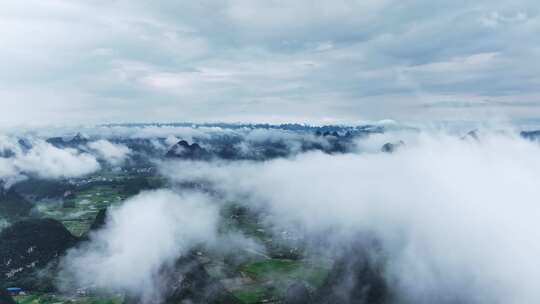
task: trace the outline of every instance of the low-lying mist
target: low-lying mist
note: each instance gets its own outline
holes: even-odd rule
[[[36,138],[31,136],[20,138],[13,136],[0,136],[0,181],[6,189],[16,183],[32,177],[39,179],[54,180],[60,179],[79,178],[96,172],[102,169],[101,161],[116,167],[121,166],[130,155],[131,151],[126,145],[112,143],[108,140],[84,141],[80,143],[74,143],[68,146],[56,145],[41,138]]]
[[[196,193],[183,194],[181,195],[169,190],[147,191],[128,200],[120,207],[111,209],[108,213],[106,226],[90,235],[90,241],[75,249],[71,250],[63,260],[62,271],[59,277],[61,285],[66,290],[78,286],[108,291],[127,291],[141,299],[141,303],[158,303],[162,292],[158,279],[160,270],[164,267],[170,266],[180,257],[198,244],[211,244],[215,241],[217,229],[218,209],[208,196]]]
[[[45,179],[52,179],[69,178],[83,176],[94,172],[100,169],[100,165],[96,159],[92,154],[82,152],[76,149],[70,148],[61,149],[50,144],[40,139],[34,139],[21,145],[16,138],[0,137],[0,180],[6,187],[32,176]]]
[[[318,152],[305,153],[292,158],[261,162],[202,162],[168,161],[161,166],[162,172],[174,182],[209,182],[215,190],[227,199],[261,206],[269,212],[271,221],[277,225],[296,225],[312,237],[326,237],[336,251],[345,244],[353,242],[358,234],[367,232],[374,235],[380,242],[386,256],[385,277],[399,303],[532,303],[540,301],[537,283],[540,279],[540,268],[537,260],[540,253],[540,206],[537,201],[540,196],[540,145],[507,133],[489,133],[462,138],[443,134],[416,133],[393,153],[381,153],[369,148],[370,141],[379,142],[375,136],[358,146],[365,149],[353,154],[331,155]]]

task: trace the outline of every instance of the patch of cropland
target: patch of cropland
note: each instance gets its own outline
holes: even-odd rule
[[[80,236],[84,234],[90,227],[99,211],[121,202],[126,196],[121,193],[114,187],[110,185],[100,185],[83,190],[70,192],[62,202],[56,203],[43,204],[37,207],[39,215],[37,216],[52,218],[57,220],[64,224],[69,231],[75,235]]]
[[[325,268],[325,263],[321,261],[297,260],[292,260],[270,258],[252,262],[241,265],[238,269],[239,272],[245,280],[246,284],[231,287],[233,294],[246,303],[259,303],[281,301],[286,297],[286,292],[288,288],[298,282],[304,285],[308,289],[313,291],[321,286],[327,274],[329,269]]]
[[[162,181],[158,178],[152,177],[145,177],[122,174],[102,174],[97,176],[92,176],[85,180],[79,181],[59,197],[36,204],[35,212],[35,216],[51,218],[55,219],[63,223],[70,232],[77,236],[83,235],[90,227],[99,211],[113,206],[117,205],[127,198],[145,190],[157,188],[161,185]]]
[[[286,231],[276,229],[265,221],[266,213],[262,210],[235,203],[229,203],[222,207],[219,228],[222,234],[237,233],[250,239],[255,244],[240,244],[231,251],[223,252],[212,250],[198,252],[195,256],[204,266],[206,271],[213,278],[219,280],[226,290],[238,299],[240,303],[280,303],[285,299],[287,290],[295,284],[301,284],[311,293],[322,285],[331,266],[331,261],[314,256],[308,256],[305,252],[301,239],[295,239],[295,243],[288,240],[291,234]]]
[[[122,304],[124,300],[122,296],[106,297],[102,297],[68,296],[53,294],[37,294],[33,295],[29,295],[15,296],[14,299],[18,304]]]

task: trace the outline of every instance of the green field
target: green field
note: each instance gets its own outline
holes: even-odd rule
[[[244,304],[251,304],[276,301],[284,296],[285,292],[292,282],[301,281],[305,283],[308,288],[315,289],[321,286],[328,273],[328,267],[320,265],[315,265],[311,262],[299,260],[275,259],[266,259],[268,260],[257,261],[245,264],[240,266],[239,272],[253,280],[253,283],[242,286],[232,292],[234,296],[241,300]]]
[[[43,204],[38,209],[42,216],[56,219],[63,223],[70,232],[76,236],[80,236],[88,230],[99,210],[121,202],[128,197],[114,186],[104,185],[98,185],[82,191],[74,192],[73,196],[67,199],[61,204]]]
[[[272,281],[278,284],[281,283],[287,283],[288,281],[299,280],[305,282],[314,288],[319,287],[322,283],[328,272],[328,268],[321,265],[314,265],[313,263],[300,260],[272,259],[265,260],[243,265],[240,267],[240,271],[248,276],[257,282]]]
[[[290,274],[295,272],[298,268],[302,266],[301,262],[291,260],[271,259],[266,260],[245,265],[240,270],[255,280],[263,280],[269,276],[284,275]]]
[[[274,289],[260,286],[247,286],[247,287],[233,292],[233,295],[243,303],[246,304],[253,304],[267,302],[270,300],[274,300],[277,296]]]
[[[80,297],[66,297],[62,296],[52,295],[44,294],[46,295],[34,295],[18,296],[14,297],[15,301],[19,304],[122,304],[123,300],[122,297],[102,298]]]

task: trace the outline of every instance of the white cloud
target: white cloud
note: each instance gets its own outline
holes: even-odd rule
[[[177,258],[185,254],[195,245],[214,242],[217,230],[218,209],[211,202],[210,198],[201,194],[189,194],[179,195],[168,190],[161,190],[141,193],[125,202],[122,206],[109,210],[106,228],[91,235],[91,242],[81,248],[70,251],[64,261],[64,272],[62,278],[68,281],[73,277],[78,286],[101,288],[108,290],[127,290],[142,297],[142,302],[154,302],[159,298],[160,292],[155,280],[161,268],[175,262]]]
[[[279,160],[263,163],[180,163],[181,171],[172,162],[162,167],[162,171],[175,181],[208,180],[228,199],[264,205],[275,223],[285,225],[293,223],[300,224],[303,230],[314,236],[325,236],[337,245],[343,241],[348,242],[360,232],[371,231],[381,240],[388,258],[387,273],[391,283],[405,303],[532,303],[540,300],[536,284],[540,277],[540,270],[535,266],[540,249],[538,219],[540,212],[536,199],[540,194],[537,184],[540,180],[539,146],[510,134],[483,133],[480,140],[463,140],[458,137],[423,132],[412,136],[403,147],[393,154],[379,153],[364,153],[356,155],[327,155],[319,153],[305,154],[293,159]]]
[[[90,174],[100,169],[100,165],[91,154],[80,152],[78,150],[69,148],[63,149],[57,148],[50,144],[42,140],[36,139],[29,139],[32,146],[28,151],[23,151],[14,137],[0,137],[0,148],[7,149],[13,154],[8,157],[0,157],[0,179],[7,187],[30,176],[48,179],[70,178],[79,177]]]
[[[108,162],[112,165],[117,166],[123,164],[124,162],[131,152],[131,151],[127,146],[120,144],[114,144],[107,140],[101,140],[95,141],[88,144],[88,147],[98,153],[100,157]]]
[[[18,156],[13,159],[13,165],[21,172],[25,174],[36,175],[42,178],[66,178],[83,176],[97,171],[100,167],[95,158],[90,154],[78,152],[77,150],[68,148],[64,149],[60,149],[42,141],[37,141],[28,152]]]

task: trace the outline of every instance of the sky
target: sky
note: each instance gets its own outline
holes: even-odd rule
[[[385,0],[280,1],[274,0],[129,1],[95,0],[0,1],[0,126],[60,124],[93,124],[119,122],[297,122],[330,123],[373,121],[387,119],[402,121],[477,120],[523,120],[537,118],[540,113],[540,4],[533,0],[481,0],[477,1]]]

